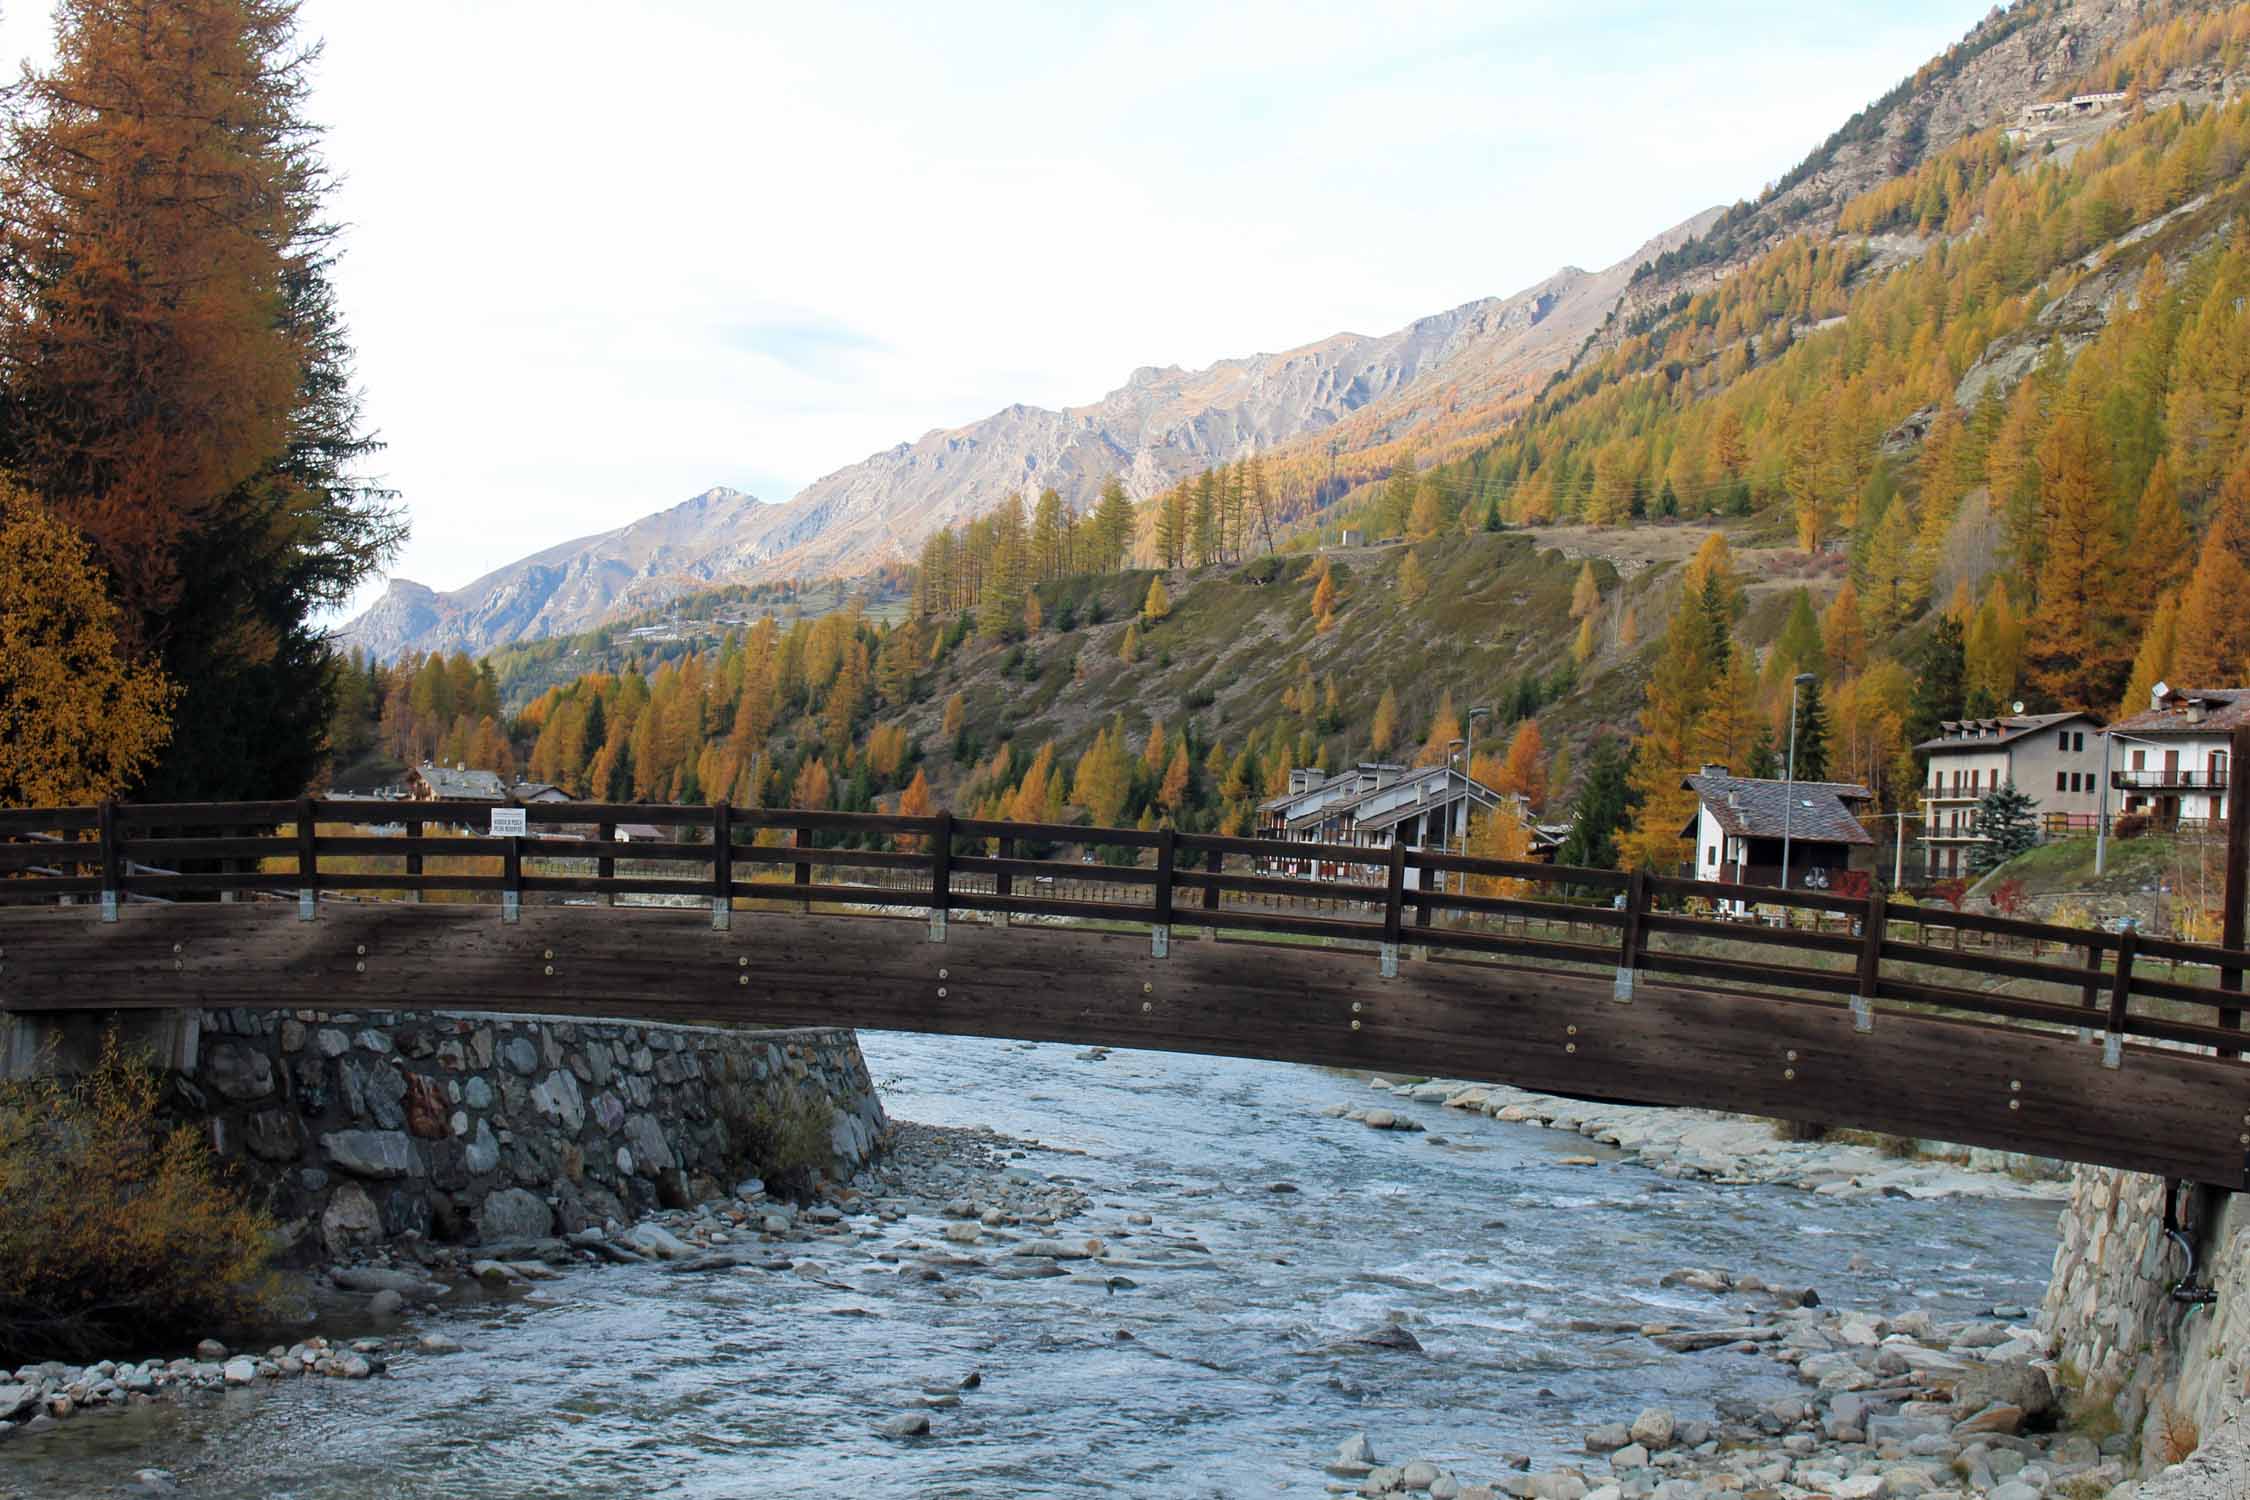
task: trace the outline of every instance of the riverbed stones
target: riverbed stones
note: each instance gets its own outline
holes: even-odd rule
[[[1651,1452],[1663,1450],[1671,1445],[1676,1427],[1676,1419],[1670,1410],[1659,1408],[1647,1408],[1637,1416],[1630,1429],[1633,1440]]]
[[[229,1099],[241,1102],[268,1098],[274,1091],[275,1082],[272,1062],[267,1055],[235,1042],[222,1042],[211,1048],[205,1061],[202,1075],[211,1087]]]
[[[1613,1453],[1624,1448],[1634,1441],[1630,1427],[1621,1421],[1599,1425],[1588,1432],[1585,1442],[1586,1451],[1598,1454]]]
[[[930,1420],[926,1412],[903,1412],[884,1421],[879,1429],[882,1436],[895,1439],[905,1439],[929,1435],[931,1428]]]

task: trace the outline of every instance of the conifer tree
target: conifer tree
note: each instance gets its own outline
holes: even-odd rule
[[[1462,738],[1462,730],[1450,689],[1443,691],[1426,740],[1414,763],[1420,767],[1445,765],[1452,752],[1451,742]]]
[[[1402,449],[1394,461],[1384,489],[1384,530],[1390,534],[1402,534],[1407,528],[1419,488],[1416,456],[1412,446]]]
[[[1594,742],[1580,788],[1572,803],[1571,828],[1555,857],[1558,864],[1581,868],[1612,869],[1620,864],[1619,835],[1634,807],[1629,761],[1613,738],[1605,734]]]
[[[2027,664],[2033,685],[2061,705],[2083,708],[2114,701],[2129,667],[2122,603],[2121,549],[2100,477],[2109,463],[2090,419],[2081,411],[2067,410],[2056,416],[2039,449],[2040,526],[2045,548],[2038,583],[2039,630],[2031,638]]]
[[[1866,647],[1863,619],[1854,585],[1847,579],[1821,619],[1824,651],[1831,671],[1839,677],[1854,673],[1865,663]]]
[[[1441,498],[1436,484],[1426,479],[1417,485],[1416,496],[1409,514],[1406,530],[1409,540],[1417,542],[1425,541],[1437,535],[1443,525]]]
[[[2168,593],[2159,600],[2142,635],[2125,692],[2117,711],[2119,717],[2150,709],[2154,685],[2172,680],[2175,672],[2180,604],[2177,593]]]
[[[1570,614],[1573,619],[1582,620],[1594,613],[1601,603],[1601,592],[1590,558],[1583,563],[1574,585]]]
[[[1970,847],[1969,862],[1972,869],[1981,874],[1999,867],[2038,844],[2038,835],[2032,798],[2018,790],[2011,779],[1982,798],[1977,806],[1973,825],[1983,841]]]
[[[1151,580],[1149,589],[1144,597],[1140,615],[1143,622],[1152,625],[1167,617],[1171,609],[1169,598],[1164,588],[1162,578],[1158,577]]]
[[[1573,641],[1572,656],[1574,664],[1582,667],[1592,659],[1598,650],[1599,638],[1595,620],[1589,617],[1581,621]]]
[[[1537,719],[1525,719],[1517,728],[1510,740],[1495,789],[1505,794],[1521,793],[1535,812],[1544,806],[1548,795],[1546,751]]]
[[[1133,507],[1120,480],[1113,474],[1104,481],[1091,523],[1094,553],[1093,565],[1097,571],[1113,571],[1122,567],[1130,549],[1133,531]]]
[[[1387,684],[1377,704],[1371,726],[1370,737],[1371,750],[1379,757],[1394,749],[1397,742],[1399,723],[1399,706],[1395,689]]]
[[[1402,602],[1409,605],[1417,604],[1428,595],[1429,583],[1417,552],[1409,550],[1402,562],[1399,577],[1399,591]]]
[[[1815,678],[1803,688],[1798,704],[1794,748],[1795,779],[1805,781],[1826,781],[1830,775],[1830,741],[1828,717],[1820,678]]]
[[[1337,594],[1333,573],[1323,568],[1311,600],[1311,610],[1317,631],[1324,634],[1333,628]]]
[[[1939,615],[1928,638],[1917,653],[1915,678],[1904,733],[1910,745],[1938,736],[1941,723],[1962,718],[1966,671],[1964,634],[1959,622],[1949,615]]]
[[[2184,686],[2223,686],[2240,682],[2250,667],[2250,567],[2245,566],[2245,553],[2250,551],[2250,525],[2245,524],[2243,499],[2250,488],[2250,458],[2223,490],[2181,602],[2176,635],[2175,668]]]

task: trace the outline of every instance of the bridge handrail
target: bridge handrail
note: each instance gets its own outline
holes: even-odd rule
[[[346,891],[404,895],[665,897],[707,900],[715,911],[744,901],[931,908],[1005,915],[1214,930],[1384,948],[1388,964],[1400,947],[1617,969],[1621,994],[1637,971],[1850,998],[1865,1019],[1877,1000],[1904,1001],[1993,1018],[2209,1047],[2230,1058],[2239,1047],[2250,952],[1930,907],[1893,906],[1879,887],[1866,898],[1485,858],[1451,851],[1304,843],[1287,839],[813,809],[619,803],[522,803],[528,836],[491,836],[492,802],[301,800],[0,810],[0,902],[267,894],[313,899]],[[1686,909],[1693,902],[1805,915],[1807,925],[1720,920]],[[1135,851],[1131,866],[1034,857],[1056,844]],[[1992,992],[1991,980],[2049,984],[2079,995],[2077,1005]],[[1856,961],[1848,970],[1738,955],[1728,947]],[[2217,1025],[2134,1009],[2135,998],[2212,1012]],[[1963,935],[2029,944],[2030,956],[1961,949]],[[904,874],[905,889],[837,879],[850,868]],[[2180,964],[2214,970],[2217,988],[2181,981]],[[669,835],[651,840],[618,837],[621,825],[652,826]],[[339,869],[337,860],[404,862],[398,870]],[[1653,936],[1708,943],[1721,951],[1657,947]],[[1248,907],[1259,899],[1306,902],[1302,913]],[[844,848],[821,837],[886,841],[887,848]],[[1340,867],[1335,879],[1297,873],[1309,865]],[[1930,942],[1932,929],[1952,934],[1950,949]],[[2147,971],[2150,960],[2171,964],[2169,978]],[[431,858],[475,864],[428,870]],[[1089,898],[1084,886],[1121,888]],[[2051,946],[2071,961],[2042,960]]]

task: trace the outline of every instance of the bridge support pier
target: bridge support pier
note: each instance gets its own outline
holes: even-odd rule
[[[191,1074],[199,1062],[200,1012],[193,1010],[126,1010],[102,1012],[17,1012],[0,1014],[0,1081],[15,1082],[56,1075],[71,1076],[88,1072],[98,1059],[105,1034],[114,1026],[126,1051],[147,1053],[160,1070]]]

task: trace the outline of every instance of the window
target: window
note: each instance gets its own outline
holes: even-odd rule
[[[2055,789],[2059,792],[2066,790],[2066,773],[2057,771]],[[2075,790],[2074,786],[2067,789]]]
[[[1719,863],[1719,851],[1715,846],[1707,850],[1707,864],[1715,866]]]
[[[2083,732],[2075,732],[2073,736],[2073,748],[2075,752],[2083,753],[2085,749],[2085,736]]]
[[[2071,735],[2069,731],[2064,731],[2059,734],[2058,750],[2067,754],[2071,749]]]

